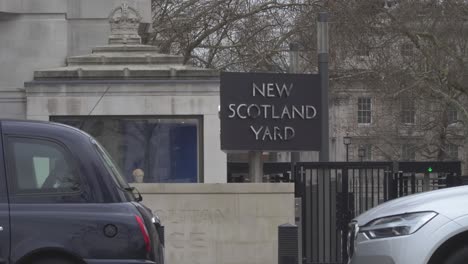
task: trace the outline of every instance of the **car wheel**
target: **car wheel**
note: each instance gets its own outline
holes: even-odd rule
[[[75,262],[65,258],[57,257],[50,257],[46,258],[41,258],[37,260],[34,260],[30,263],[33,264],[76,264]]]
[[[456,253],[451,254],[444,263],[445,264],[463,264],[467,263],[468,255],[468,246],[466,246],[456,251],[454,252]]]

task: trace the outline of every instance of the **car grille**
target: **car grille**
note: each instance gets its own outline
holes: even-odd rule
[[[349,261],[352,258],[355,252],[355,241],[357,237],[357,235],[359,231],[359,227],[357,222],[351,222],[349,225],[348,237],[347,246],[347,250]]]

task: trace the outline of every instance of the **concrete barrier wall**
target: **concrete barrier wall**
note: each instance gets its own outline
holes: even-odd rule
[[[159,215],[166,229],[166,264],[277,264],[277,235],[278,225],[286,223],[294,223],[294,184],[232,184],[134,184],[143,195],[143,203]]]
[[[27,94],[27,119],[48,121],[50,116],[61,116],[88,115],[93,109],[93,115],[108,116],[125,116],[129,115],[142,116],[165,116],[203,116],[203,126],[202,130],[203,140],[203,155],[200,159],[203,167],[203,183],[227,183],[226,153],[221,150],[219,137],[220,125],[220,120],[218,116],[219,96],[219,81],[211,80],[191,82],[169,80],[153,84],[113,84],[111,88],[102,84],[91,84],[82,86],[61,84],[26,84]],[[1,85],[1,70],[0,66],[0,87]],[[105,91],[105,96],[100,98]]]

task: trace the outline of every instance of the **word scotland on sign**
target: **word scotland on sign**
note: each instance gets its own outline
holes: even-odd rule
[[[320,78],[318,75],[304,74],[247,73],[221,73],[221,107],[220,111],[221,125],[221,148],[226,151],[238,151],[261,150],[279,151],[320,150],[321,140],[321,124],[320,120],[321,102]]]

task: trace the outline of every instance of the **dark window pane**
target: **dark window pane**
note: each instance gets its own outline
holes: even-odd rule
[[[413,56],[414,54],[414,45],[411,43],[405,43],[401,45],[401,55],[404,56]]]
[[[415,151],[415,146],[411,144],[403,144],[402,147],[402,160],[407,161],[414,161],[415,159],[416,154]]]
[[[199,118],[166,118],[126,117],[51,117],[52,120],[78,127],[91,134],[104,147],[121,170],[127,182],[145,182],[150,183],[173,182],[198,182],[199,160],[198,154],[199,150],[198,136],[199,138]]]
[[[369,56],[370,54],[370,49],[368,45],[364,43],[360,43],[357,48],[355,52],[356,54],[356,56]]]
[[[457,157],[459,156],[458,151],[458,145],[454,144],[448,144],[446,150],[447,156],[448,154],[448,159],[452,160],[456,160],[460,159]]]
[[[75,192],[80,189],[81,182],[79,176],[72,166],[71,160],[68,156],[66,151],[59,145],[50,141],[34,139],[14,138],[9,138],[8,143],[10,154],[10,161],[13,165],[11,175],[12,173],[15,192],[20,193],[50,193]]]
[[[362,147],[364,150],[364,155],[363,160],[370,161],[372,160],[372,145],[370,144],[365,144],[367,145],[363,145]]]
[[[415,122],[415,115],[416,111],[414,102],[412,99],[408,98],[404,98],[402,99],[401,100],[401,123],[406,124],[414,124]]]
[[[371,122],[371,98],[369,97],[362,97],[358,98],[358,123],[361,124],[370,124]]]
[[[453,107],[451,107],[447,110],[447,114],[448,124],[452,124],[457,122],[458,120],[458,114],[457,110]]]

